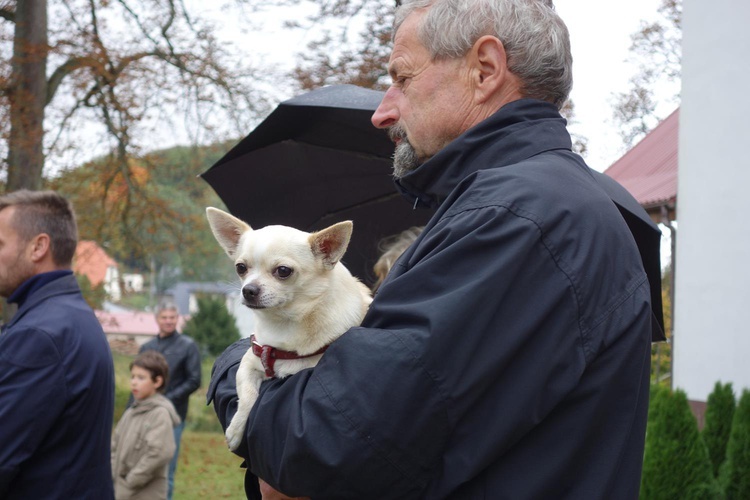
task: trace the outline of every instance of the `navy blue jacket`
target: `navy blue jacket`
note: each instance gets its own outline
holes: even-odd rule
[[[564,120],[550,103],[527,99],[509,103],[491,117],[463,134],[423,165],[399,180],[401,188],[420,204],[438,208],[419,239],[402,256],[380,288],[362,324],[334,342],[316,367],[283,380],[265,381],[248,422],[244,452],[251,471],[288,495],[306,495],[316,499],[634,499],[638,497],[649,389],[651,318],[649,286],[633,236],[612,200],[604,193],[581,158],[573,153]],[[219,359],[212,393],[221,418],[234,410],[228,375],[234,370]]]
[[[110,463],[110,447],[114,400],[114,371],[111,353],[100,323],[82,297],[75,277],[71,274],[56,279],[31,292],[0,336],[0,499],[110,499],[114,497]]]

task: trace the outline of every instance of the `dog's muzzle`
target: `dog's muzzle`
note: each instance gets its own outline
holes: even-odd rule
[[[245,305],[252,308],[261,308],[260,301],[261,291],[262,291],[260,286],[251,283],[243,286],[242,291],[242,295],[244,299]]]

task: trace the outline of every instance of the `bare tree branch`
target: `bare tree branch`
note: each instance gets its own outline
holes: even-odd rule
[[[11,7],[7,6],[0,6],[0,18],[5,19],[5,20],[10,22],[15,23],[15,10],[11,9]]]
[[[52,100],[60,85],[66,76],[80,68],[88,67],[94,69],[100,68],[101,64],[98,59],[88,56],[81,57],[76,57],[68,59],[64,64],[56,68],[48,80],[47,87],[47,91],[46,104],[49,104]]]

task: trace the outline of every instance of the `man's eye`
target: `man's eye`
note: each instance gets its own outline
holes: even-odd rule
[[[290,277],[294,271],[290,268],[285,266],[280,266],[275,269],[273,273],[277,278],[282,279],[286,279]]]
[[[239,275],[244,275],[247,271],[248,269],[246,265],[242,263],[237,263],[236,266],[236,271],[238,274]]]

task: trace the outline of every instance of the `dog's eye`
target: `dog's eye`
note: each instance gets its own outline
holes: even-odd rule
[[[246,265],[242,263],[237,263],[236,266],[236,272],[240,275],[244,275],[247,271],[248,270]]]
[[[285,266],[280,266],[275,269],[273,273],[277,278],[282,279],[286,279],[290,277],[294,271],[290,268]]]

